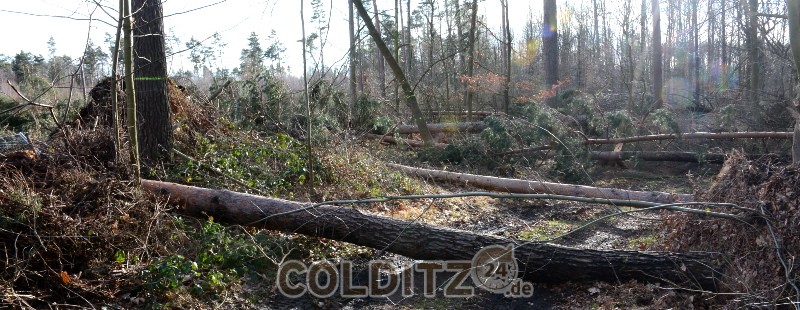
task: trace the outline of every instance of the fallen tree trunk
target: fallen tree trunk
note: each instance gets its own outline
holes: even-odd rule
[[[505,113],[501,112],[483,111],[472,111],[472,116],[474,117],[485,118],[489,116],[505,116]],[[466,111],[433,111],[433,114],[444,115],[466,116],[469,113]]]
[[[590,154],[590,159],[595,160],[604,160],[613,161],[630,159],[634,158],[646,161],[664,161],[687,162],[692,162],[697,163],[701,162],[720,163],[724,162],[725,158],[725,154],[710,153],[706,154],[699,154],[692,152],[658,152],[640,151],[642,152],[624,151],[617,152],[611,151],[592,151]]]
[[[365,137],[372,139],[376,139],[386,143],[395,144],[404,144],[413,147],[424,147],[424,142],[422,141],[410,139],[396,138],[392,136],[373,134],[366,134]],[[435,143],[433,146],[442,148],[448,145],[444,143]]]
[[[142,180],[142,188],[180,205],[182,213],[201,218],[212,216],[222,223],[245,225],[342,241],[387,251],[420,260],[471,260],[478,250],[489,245],[515,244],[515,255],[521,276],[526,280],[539,282],[592,281],[625,281],[633,279],[645,281],[672,282],[685,287],[698,287],[714,290],[722,256],[711,252],[695,253],[642,252],[579,249],[539,242],[526,242],[495,236],[477,234],[467,231],[438,227],[422,223],[366,214],[352,208],[325,206],[309,208],[301,203],[222,190],[216,190],[156,181]]]
[[[543,145],[543,146],[519,149],[511,150],[495,154],[499,156],[504,156],[516,154],[527,153],[541,151],[550,150],[551,146],[547,145]]]
[[[785,139],[790,139],[794,136],[792,132],[722,132],[718,133],[706,132],[695,132],[691,133],[684,133],[680,135],[672,134],[663,134],[627,137],[620,138],[598,139],[586,139],[582,144],[611,144],[626,143],[644,141],[652,141],[676,139],[731,139],[754,138]]]
[[[428,124],[428,128],[431,133],[444,132],[461,132],[478,133],[489,127],[485,122],[461,122],[459,123],[438,123]],[[396,129],[397,133],[404,134],[418,133],[419,131],[418,127],[414,125],[400,125]]]
[[[661,203],[692,202],[695,196],[688,194],[677,194],[673,193],[637,191],[594,187],[579,185],[565,184],[495,177],[417,168],[395,164],[386,164],[390,167],[397,169],[409,175],[441,181],[464,184],[484,189],[504,192],[526,194],[540,193],[604,199],[642,201]],[[635,207],[638,205],[630,205]]]

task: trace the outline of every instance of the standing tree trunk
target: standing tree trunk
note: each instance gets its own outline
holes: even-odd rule
[[[407,22],[405,38],[406,37],[405,43],[406,73],[407,76],[412,78],[414,77],[413,66],[414,61],[413,60],[412,36],[411,31],[412,27],[411,10],[411,0],[406,1],[406,24]]]
[[[118,78],[120,44],[122,36],[123,20],[129,17],[124,15],[124,9],[126,5],[123,0],[119,0],[119,10],[117,30],[115,40],[114,48],[112,52],[112,68],[111,73],[113,85],[111,89],[112,105],[113,134],[115,151],[114,149],[114,160],[115,164],[120,164],[121,150],[122,140],[120,134],[121,124],[120,124],[119,101],[119,93],[121,84]]]
[[[394,57],[397,61],[402,63],[400,55],[402,26],[401,16],[402,14],[400,0],[395,0],[395,29],[393,34],[394,48]],[[399,87],[399,83],[394,83],[394,92],[393,92],[395,104],[395,109],[399,111],[400,107]]]
[[[790,42],[796,71],[796,76],[800,74],[800,0],[787,0],[787,5],[789,24]],[[796,165],[800,163],[800,113],[797,112],[800,111],[800,83],[799,81],[795,89],[795,100],[792,114],[795,118],[794,136],[793,140],[792,153],[793,163]]]
[[[597,0],[592,0],[593,8],[593,51],[594,51],[593,55],[596,61],[599,57],[599,46],[600,42],[599,35],[599,6]]]
[[[307,39],[305,29],[304,1],[300,1],[300,16],[302,40],[301,42],[302,46],[303,85],[304,87],[303,91],[306,110],[306,139],[307,167],[306,167],[308,174],[307,184],[311,193],[314,193],[314,168],[313,164],[314,160],[312,148],[312,116],[311,103],[309,93],[307,70]]]
[[[141,153],[143,164],[154,167],[158,162],[168,160],[170,156],[172,147],[172,128],[170,118],[170,109],[167,88],[167,71],[163,19],[162,1],[132,0],[132,5],[135,21],[133,31],[136,41],[134,45],[134,64],[136,69],[135,90],[139,106],[138,134],[141,144]]]
[[[424,118],[422,112],[419,108],[414,91],[409,83],[407,78],[397,62],[392,55],[371,20],[368,13],[360,0],[352,0],[355,6],[368,29],[370,34],[392,70],[396,78],[401,85],[404,93],[404,100],[412,112],[412,116],[420,131],[420,134],[426,146],[434,146],[435,143]]]
[[[749,76],[750,90],[749,103],[754,112],[757,108],[759,99],[760,72],[759,55],[758,24],[758,18],[757,14],[758,10],[758,0],[749,0],[748,11],[747,45],[749,69]]]
[[[720,39],[721,43],[720,68],[720,74],[722,81],[721,85],[722,89],[727,89],[729,85],[728,84],[728,64],[727,31],[727,21],[726,12],[727,8],[726,4],[726,0],[721,0],[720,9],[721,13],[720,24],[721,30]]]
[[[663,86],[663,57],[661,39],[660,16],[659,0],[652,0],[653,29],[652,40],[653,57],[652,62],[653,86],[653,95],[655,99],[654,108],[659,108],[662,106],[664,101],[662,92]]]
[[[542,36],[544,63],[545,79],[545,87],[550,88],[558,83],[558,65],[559,57],[558,47],[557,14],[557,7],[556,0],[544,0],[543,5],[543,25]],[[557,106],[557,94],[553,94],[547,101],[551,107]]]
[[[376,59],[378,67],[379,83],[379,87],[382,99],[386,97],[386,91],[385,68],[385,64],[384,57],[381,55],[386,52],[379,50],[377,52],[377,59]],[[373,9],[375,21],[375,26],[376,30],[379,35],[381,34],[381,24],[378,11],[377,4],[377,0],[373,0]]]
[[[470,28],[468,40],[468,55],[467,70],[466,74],[468,78],[466,83],[465,92],[465,106],[467,113],[467,121],[471,121],[472,117],[472,108],[474,92],[469,83],[473,82],[472,80],[474,72],[475,54],[476,33],[477,23],[477,11],[478,7],[477,0],[473,0],[471,7],[471,11]]]
[[[700,74],[700,67],[699,42],[699,26],[697,21],[698,9],[698,0],[692,0],[691,4],[692,6],[692,11],[691,20],[693,32],[693,52],[693,62],[692,60],[693,68],[693,75],[695,87],[693,94],[693,103],[695,107],[700,108],[700,93],[701,89]]]
[[[647,61],[646,52],[646,48],[647,42],[646,38],[647,30],[647,0],[641,0],[640,22],[639,45],[638,55],[639,53],[639,59],[636,64],[635,77],[636,77],[635,94],[641,96],[647,89],[647,79],[645,75]],[[640,97],[639,103],[640,105],[642,101]]]
[[[124,0],[122,9],[124,18],[123,23],[124,41],[123,39],[125,84],[130,86],[126,91],[126,126],[128,131],[130,142],[129,148],[131,164],[133,168],[134,176],[134,182],[140,183],[140,161],[139,146],[137,130],[137,108],[134,77],[133,42],[133,37],[131,9],[131,0]]]
[[[502,9],[504,18],[503,23],[504,53],[505,77],[503,93],[503,113],[509,113],[510,101],[511,70],[512,40],[512,36],[510,30],[509,9],[508,4],[508,0],[501,0]]]
[[[632,0],[626,0],[623,4],[623,14],[624,16],[622,25],[623,41],[621,48],[623,47],[627,64],[627,68],[621,62],[620,66],[621,70],[621,81],[627,92],[627,104],[626,109],[629,115],[633,115],[634,105],[634,90],[635,76],[634,72],[635,62],[632,50],[632,28],[630,18],[632,11]]]
[[[355,115],[358,102],[356,72],[356,47],[355,24],[355,18],[353,12],[354,9],[352,0],[348,0],[348,5],[349,21],[348,19],[350,51],[349,52],[349,87],[351,106],[348,116],[348,127],[352,126],[352,120]]]

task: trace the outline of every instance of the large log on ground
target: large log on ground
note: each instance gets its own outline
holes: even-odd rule
[[[626,143],[644,141],[651,141],[677,139],[731,139],[754,138],[785,139],[790,139],[794,136],[792,132],[721,132],[717,133],[707,132],[694,132],[692,133],[684,133],[680,135],[672,134],[663,134],[627,137],[620,138],[600,139],[588,139],[583,142],[585,144],[611,144]]]
[[[364,136],[371,139],[375,139],[391,144],[404,144],[413,147],[424,147],[424,142],[422,141],[410,139],[396,138],[392,136],[385,135],[371,134],[367,134]],[[434,146],[441,148],[448,146],[444,143],[435,143]]]
[[[395,164],[386,164],[390,167],[397,169],[409,175],[454,183],[464,184],[489,190],[523,194],[550,194],[604,199],[642,201],[661,203],[690,202],[694,200],[693,195],[650,191],[637,191],[595,187],[567,184],[494,177],[427,169],[417,168]]]
[[[501,112],[483,111],[472,111],[473,118],[481,120],[487,117],[492,116],[505,116],[505,113]],[[465,117],[468,115],[468,111],[433,111],[432,114],[436,114],[440,116],[458,116]]]
[[[485,122],[460,122],[458,123],[438,123],[428,124],[428,128],[431,133],[442,132],[461,132],[478,133],[489,127]],[[419,131],[416,125],[398,125],[396,131],[401,134],[405,134],[418,133]]]
[[[713,253],[677,253],[579,249],[539,242],[526,242],[495,236],[483,235],[466,231],[434,226],[423,223],[367,214],[354,208],[327,206],[312,207],[296,202],[228,191],[208,189],[157,181],[142,180],[142,188],[158,195],[163,196],[182,207],[181,211],[191,216],[202,217],[212,216],[220,222],[250,226],[337,240],[388,251],[419,260],[470,260],[481,248],[491,245],[515,245],[515,254],[522,278],[537,282],[594,281],[624,281],[632,279],[647,281],[668,281],[686,286],[714,289],[715,279],[719,274],[721,257]]]
[[[519,149],[511,150],[495,154],[499,156],[504,156],[518,154],[536,152],[541,151],[552,150],[551,146],[547,145],[543,145],[543,146],[534,147]]]
[[[624,151],[617,152],[611,151],[592,151],[590,154],[590,159],[595,160],[602,160],[613,161],[630,159],[634,158],[646,161],[664,161],[687,162],[692,162],[696,163],[701,162],[722,163],[725,159],[725,154],[718,154],[714,153],[704,154],[699,154],[692,152],[662,152],[640,151],[642,152]]]

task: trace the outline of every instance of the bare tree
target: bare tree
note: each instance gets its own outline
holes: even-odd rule
[[[380,92],[382,97],[385,98],[386,96],[386,88],[385,67],[385,63],[383,55],[384,52],[379,49],[377,52],[377,57],[376,59],[378,68],[379,86]],[[373,7],[375,22],[375,26],[377,33],[381,34],[381,24],[377,4],[377,0],[373,0]]]
[[[426,122],[418,105],[415,93],[403,71],[392,55],[382,38],[370,19],[369,14],[364,7],[361,0],[352,0],[362,19],[369,30],[370,35],[383,55],[401,86],[404,92],[404,97],[406,104],[412,112],[412,116],[420,131],[420,134],[426,146],[433,146],[434,142],[433,138],[429,130]]]

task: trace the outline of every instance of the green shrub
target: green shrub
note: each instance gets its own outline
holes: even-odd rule
[[[214,218],[210,218],[197,229],[188,233],[199,243],[192,257],[176,254],[154,260],[147,268],[142,271],[143,288],[148,292],[162,298],[175,293],[186,292],[198,298],[217,299],[217,293],[224,291],[250,277],[254,280],[264,281],[259,275],[274,274],[276,268],[275,259],[281,256],[274,250],[281,241],[261,230],[251,234],[241,227],[226,227],[214,222]],[[114,260],[125,261],[124,257],[118,252]]]
[[[654,111],[653,116],[654,123],[660,130],[680,135],[682,131],[679,124],[677,123],[675,115],[671,111],[662,108]]]
[[[7,113],[0,115],[0,129],[5,127],[9,130],[15,132],[21,132],[28,131],[33,120],[29,112],[17,110],[16,111]],[[15,101],[10,98],[4,96],[0,96],[0,111],[4,111],[18,105]]]
[[[245,139],[237,139],[232,137],[218,141],[213,141],[201,138],[198,142],[195,158],[202,160],[206,163],[237,179],[245,181],[249,186],[268,191],[277,192],[284,191],[299,185],[303,185],[309,181],[308,160],[308,155],[304,144],[285,134],[276,134],[264,138],[260,141]],[[184,182],[206,185],[213,180],[208,178],[208,172],[202,169],[198,163],[187,161],[175,167],[178,171],[169,175],[180,175]],[[312,164],[314,168],[315,182],[319,183],[331,179],[330,171],[322,165],[318,158],[314,158]]]

